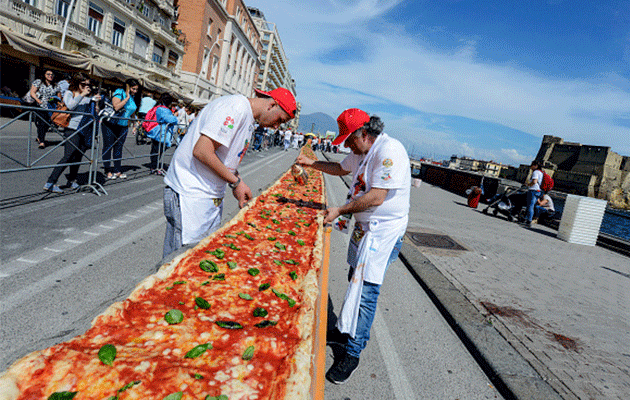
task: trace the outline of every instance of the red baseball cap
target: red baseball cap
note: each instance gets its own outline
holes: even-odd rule
[[[367,113],[357,108],[351,108],[342,112],[337,119],[339,130],[339,134],[332,143],[334,145],[338,145],[344,142],[348,136],[360,128],[371,119]]]
[[[280,87],[275,89],[268,92],[260,91],[262,90],[255,89],[256,94],[263,96],[270,97],[274,99],[280,106],[291,118],[295,118],[296,106],[296,102],[295,98],[292,93],[288,90],[284,88]]]

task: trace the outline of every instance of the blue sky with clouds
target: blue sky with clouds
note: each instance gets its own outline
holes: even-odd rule
[[[296,82],[303,113],[323,112],[335,117],[346,108],[359,107],[384,119],[388,133],[402,141],[411,153],[442,159],[457,154],[512,164],[527,163],[535,156],[543,135],[550,134],[575,142],[606,146],[623,155],[630,155],[630,1],[538,0],[523,1],[427,0],[303,0],[246,0],[246,4],[261,9],[268,21],[276,23],[289,61],[289,68]]]

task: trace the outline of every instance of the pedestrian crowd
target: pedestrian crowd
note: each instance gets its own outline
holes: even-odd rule
[[[63,186],[56,184],[63,172],[69,167],[68,179],[65,188],[78,189],[77,176],[82,157],[93,144],[93,122],[99,126],[102,139],[101,159],[103,163],[105,180],[125,179],[127,177],[122,167],[123,151],[129,133],[136,137],[136,144],[151,143],[149,170],[151,174],[164,175],[164,171],[159,168],[159,162],[165,149],[178,142],[194,119],[197,108],[175,100],[171,93],[156,94],[143,92],[140,82],[136,79],[128,79],[122,86],[110,91],[98,86],[85,74],[80,72],[70,76],[62,74],[58,77],[55,71],[46,68],[42,76],[32,81],[26,94],[19,99],[23,106],[36,107],[33,118],[37,132],[36,142],[40,149],[45,149],[49,144],[46,140],[46,135],[52,130],[63,136],[64,153],[42,188],[47,192],[64,193]]]

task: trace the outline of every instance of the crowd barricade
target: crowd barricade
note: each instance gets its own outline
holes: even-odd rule
[[[99,196],[108,194],[104,186],[98,182],[98,172],[100,166],[104,166],[103,153],[105,143],[102,133],[104,120],[89,113],[55,110],[54,111],[74,115],[83,115],[88,117],[89,121],[78,127],[73,133],[68,135],[68,130],[62,131],[55,124],[41,116],[42,111],[48,112],[52,110],[29,106],[0,104],[0,110],[6,108],[15,111],[15,116],[0,126],[0,140],[11,126],[19,121],[28,121],[28,131],[23,135],[23,126],[19,132],[26,142],[24,157],[17,154],[8,154],[5,146],[0,146],[0,156],[13,165],[5,168],[0,162],[0,174],[33,170],[50,169],[60,166],[83,165],[89,166],[87,183],[80,186],[79,190],[89,189]],[[153,156],[158,158],[157,169],[164,170],[166,159],[170,159],[176,146],[186,132],[188,127],[184,124],[173,127],[171,142],[167,144],[167,125],[160,123],[161,133],[161,139],[156,152],[146,151],[144,147],[128,139],[133,128],[132,123],[136,123],[140,126],[144,119],[126,118],[111,116],[108,120],[129,120],[127,133],[116,138],[111,147],[122,140],[122,156],[106,160],[110,162],[139,159],[143,158],[149,160]],[[83,158],[80,162],[62,164],[45,162],[57,148],[70,144],[77,147],[69,140],[82,129],[89,129],[91,133],[91,145],[86,151],[81,151]],[[45,123],[50,129],[46,134],[58,136],[62,141],[52,146],[47,147],[41,156],[35,157],[32,150],[38,133],[34,124],[36,120],[40,123]],[[145,120],[151,122],[158,122],[155,120]]]
[[[88,189],[100,196],[102,192],[106,194],[104,188],[93,179],[94,169],[98,156],[94,149],[97,136],[97,129],[96,118],[90,113],[71,111],[53,110],[56,112],[73,115],[83,115],[89,119],[68,135],[68,128],[62,131],[50,120],[42,117],[42,112],[50,112],[51,110],[35,106],[0,104],[0,109],[12,109],[14,116],[0,126],[0,139],[3,139],[7,130],[19,121],[28,120],[28,134],[24,136],[26,144],[24,159],[20,160],[20,154],[7,154],[5,145],[1,146],[0,156],[9,160],[18,166],[4,168],[0,165],[0,174],[22,172],[31,170],[50,169],[61,166],[89,165],[88,180],[86,184],[80,186],[78,190]],[[37,136],[35,125],[36,121],[46,125],[48,130],[47,135],[53,134],[62,140],[58,144],[48,147],[41,156],[35,157],[32,150]],[[69,144],[80,151],[83,157],[81,161],[72,163],[56,163],[50,164],[45,162],[56,149]],[[91,136],[91,146],[83,152],[70,140],[83,129],[87,130]],[[23,139],[18,136],[18,140]]]

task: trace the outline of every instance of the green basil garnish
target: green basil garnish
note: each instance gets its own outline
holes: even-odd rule
[[[63,392],[56,392],[52,394],[48,397],[48,400],[69,400],[74,398],[78,392],[69,392],[65,391]]]
[[[243,299],[246,300],[253,300],[253,297],[251,295],[244,293],[239,293],[238,296]]]
[[[225,281],[225,274],[223,273],[219,273],[221,274],[217,274],[211,279],[214,280]]]
[[[260,328],[265,328],[270,326],[274,326],[278,323],[275,321],[265,320],[261,322],[254,325],[255,327]]]
[[[261,291],[263,291],[269,288],[270,287],[270,283],[264,283],[260,285],[258,290]]]
[[[242,359],[247,361],[252,359],[254,354],[254,350],[255,350],[254,346],[251,346],[247,347],[242,356]]]
[[[248,239],[253,241],[254,240],[255,240],[252,236],[246,233],[246,234],[243,235]]]
[[[212,349],[212,344],[210,343],[207,343],[196,346],[192,349],[186,353],[185,358],[196,358],[200,356],[205,353],[206,350],[208,350]]]
[[[297,271],[291,271],[289,274],[291,278],[291,279],[295,281],[298,277],[297,273],[295,272]]]
[[[212,272],[210,273],[218,272],[218,267],[216,263],[210,260],[202,260],[199,265],[202,270],[206,272]]]
[[[303,240],[299,239],[298,238],[297,242],[300,246],[304,246],[305,244],[305,242]]]
[[[165,314],[164,318],[167,323],[172,324],[178,324],[182,322],[184,318],[184,317],[183,313],[179,310],[175,309],[172,309]]]
[[[230,269],[234,269],[237,268],[237,263],[233,261],[228,261],[227,264]]]
[[[211,308],[211,304],[207,301],[201,297],[196,297],[195,300],[195,302],[198,307],[206,310]]]
[[[254,309],[253,314],[254,317],[264,317],[268,315],[268,311],[266,309],[258,307],[259,308]]]
[[[163,400],[181,400],[183,396],[183,392],[181,391],[179,392],[172,393],[165,397]]]
[[[279,266],[283,264],[282,263],[280,260],[273,260],[274,263]]]
[[[285,245],[280,243],[281,242],[276,242],[275,245],[275,247],[279,249],[284,251],[286,250],[286,246]]]
[[[248,272],[251,276],[255,276],[259,274],[260,272],[260,270],[256,268],[251,268],[247,270],[249,271]]]
[[[215,321],[215,324],[222,328],[229,329],[242,329],[243,327],[241,324],[233,321]]]
[[[112,365],[117,353],[117,350],[115,346],[111,344],[104,344],[100,349],[98,353],[98,356],[100,360],[103,364],[111,366]]]

